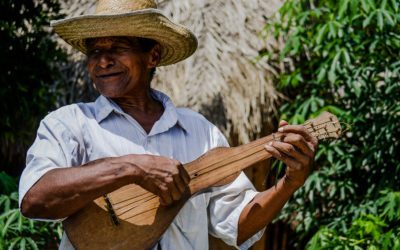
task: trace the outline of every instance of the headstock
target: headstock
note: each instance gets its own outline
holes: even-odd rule
[[[309,132],[319,140],[330,138],[339,138],[342,133],[342,129],[339,121],[336,116],[328,112],[323,112],[317,117],[313,119],[307,120],[303,125]]]

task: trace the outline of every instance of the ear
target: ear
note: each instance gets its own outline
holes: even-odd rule
[[[160,44],[156,43],[153,48],[150,50],[149,55],[148,68],[152,68],[156,67],[159,63],[161,59],[161,48]]]

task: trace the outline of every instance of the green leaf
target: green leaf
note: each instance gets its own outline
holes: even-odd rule
[[[316,42],[318,45],[322,43],[322,42],[326,37],[326,35],[328,31],[328,26],[329,25],[325,24],[318,30],[316,41]]]
[[[363,21],[363,28],[365,28],[370,25],[370,24],[372,20],[376,14],[376,12],[371,12],[373,13],[370,13],[368,17]]]
[[[8,245],[8,250],[14,250],[14,246],[15,246],[19,239],[20,238],[14,238],[11,242],[9,246]]]
[[[340,19],[342,19],[345,14],[345,12],[347,12],[350,0],[341,0],[339,4],[340,8],[339,7],[339,12],[338,14]]]
[[[320,68],[319,67],[319,72],[317,76],[317,82],[320,83],[324,80],[325,80],[326,74],[326,68],[324,67]]]
[[[346,49],[342,49],[342,54],[347,65],[349,66],[351,63],[350,56],[347,50]]]
[[[39,250],[39,249],[36,243],[30,238],[26,238],[26,239],[28,242],[28,243],[33,250]]]
[[[22,238],[20,242],[20,250],[25,250],[26,248],[26,239],[24,238]]]
[[[23,219],[23,217],[19,212],[18,217],[18,225],[17,230],[20,232],[22,232],[23,224],[24,217]]]
[[[335,83],[337,77],[336,73],[336,69],[338,66],[338,62],[341,55],[341,52],[338,52],[335,56],[332,62],[330,69],[328,73],[328,79],[331,83]]]
[[[376,9],[375,1],[373,0],[367,0],[368,3],[372,10],[373,8],[373,10]]]
[[[381,0],[381,2],[380,9],[384,10],[385,8],[386,10],[387,0]]]
[[[399,11],[399,4],[397,0],[391,0],[391,3],[393,8],[396,13]]]
[[[383,30],[384,23],[383,22],[383,16],[381,11],[377,11],[376,15],[377,17],[377,21],[379,30]]]
[[[363,0],[359,1],[361,2],[362,9],[367,13],[369,12],[370,8],[370,6],[368,2],[366,1],[368,0]]]
[[[6,222],[3,229],[2,228],[1,235],[4,237],[5,236],[8,229],[11,223],[13,223],[16,219],[18,215],[19,212],[18,209],[14,209],[9,212],[11,212],[7,218]]]
[[[382,10],[383,15],[385,16],[386,22],[387,22],[389,26],[394,26],[395,24],[395,22],[391,15],[390,15],[388,11],[384,10]]]

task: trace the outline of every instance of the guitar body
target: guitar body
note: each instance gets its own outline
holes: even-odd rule
[[[167,207],[159,205],[158,197],[146,191],[135,185],[128,185],[109,194],[110,200],[114,203],[117,197],[123,197],[120,195],[128,192],[132,192],[131,198],[134,200],[131,205],[124,207],[124,209],[115,210],[121,214],[118,219],[119,224],[115,225],[108,212],[103,197],[99,198],[81,210],[64,221],[63,225],[70,240],[76,249],[91,249],[95,250],[102,249],[148,249],[152,247],[167,229],[188,198],[188,196],[184,197],[179,203]],[[143,196],[146,197],[147,202],[143,202]],[[116,203],[115,207],[119,206]]]
[[[125,186],[110,193],[107,196],[118,219],[118,226],[114,223],[107,208],[107,204],[103,196],[97,199],[81,210],[68,218],[62,223],[69,239],[76,249],[94,250],[103,249],[148,249],[153,246],[167,229],[183,206],[188,199],[196,192],[211,186],[220,186],[231,182],[237,177],[236,173],[225,175],[215,175],[211,170],[199,175],[199,171],[205,171],[207,166],[213,162],[219,161],[221,154],[226,154],[232,152],[236,148],[215,148],[196,160],[184,166],[192,178],[189,188],[180,201],[168,207],[160,205],[158,196],[151,193],[137,185],[133,184]]]

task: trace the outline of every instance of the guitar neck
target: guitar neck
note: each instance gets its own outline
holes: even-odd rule
[[[275,133],[274,135],[270,135],[241,146],[230,148],[216,148],[208,152],[196,160],[185,165],[185,167],[191,178],[189,186],[192,195],[193,194],[209,187],[222,185],[230,182],[243,170],[259,162],[272,157],[264,148],[264,145],[275,139],[279,140],[282,135],[279,133]]]
[[[185,165],[186,169],[190,175],[191,179],[189,186],[190,195],[209,187],[226,184],[234,180],[240,172],[254,164],[272,157],[264,148],[264,145],[271,141],[276,140],[281,141],[283,133],[277,132],[244,145],[231,148],[216,148],[208,152],[196,160]],[[338,138],[342,132],[340,124],[337,117],[327,112],[324,112],[316,118],[306,121],[302,126],[311,134],[319,140],[329,138]]]

